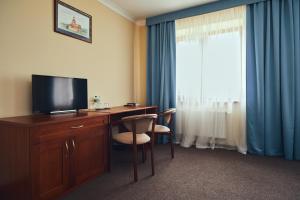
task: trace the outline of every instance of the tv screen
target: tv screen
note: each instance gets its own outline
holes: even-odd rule
[[[36,75],[32,75],[32,101],[33,113],[53,113],[57,112],[83,109],[87,109],[87,79],[73,78],[60,77],[50,76]]]

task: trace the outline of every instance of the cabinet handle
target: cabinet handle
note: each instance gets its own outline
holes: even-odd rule
[[[80,125],[78,126],[73,126],[70,128],[75,129],[79,129],[84,127],[84,125]]]
[[[69,142],[65,141],[66,150],[69,151],[69,148],[68,143]]]
[[[74,139],[72,139],[73,150],[74,148],[74,151],[76,147]]]

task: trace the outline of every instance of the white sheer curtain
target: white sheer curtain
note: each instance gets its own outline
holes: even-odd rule
[[[177,103],[176,126],[177,141],[184,147],[189,147],[195,144],[197,148],[214,148],[219,147],[232,149],[236,149],[242,153],[246,153],[245,118],[245,11],[245,7],[243,6],[183,19],[176,21],[177,57],[177,81],[176,85],[177,89]]]

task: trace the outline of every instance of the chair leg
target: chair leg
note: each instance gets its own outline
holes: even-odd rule
[[[137,145],[133,145],[133,161],[134,175],[134,182],[137,182],[138,181],[137,166]]]
[[[143,144],[142,147],[142,162],[145,163],[146,157],[146,153],[145,144]]]
[[[171,131],[169,134],[169,140],[171,148],[171,156],[173,160],[174,157],[174,149],[173,138],[173,134]]]
[[[155,174],[154,163],[154,158],[153,147],[153,143],[151,142],[149,143],[151,155],[151,162],[152,172],[152,176],[156,175]]]

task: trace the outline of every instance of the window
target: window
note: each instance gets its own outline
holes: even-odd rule
[[[177,96],[179,99],[186,98],[199,102],[204,103],[208,101],[240,101],[244,85],[243,66],[243,34],[244,13],[242,7],[230,9],[176,21],[177,57]]]
[[[245,56],[245,29],[245,7],[237,7],[229,9],[188,18],[182,19],[176,21],[176,68],[177,111],[176,131],[183,146],[190,146],[195,143],[197,147],[202,148],[221,146],[237,147],[242,153],[246,152],[244,119],[245,91],[245,72],[244,68]]]

